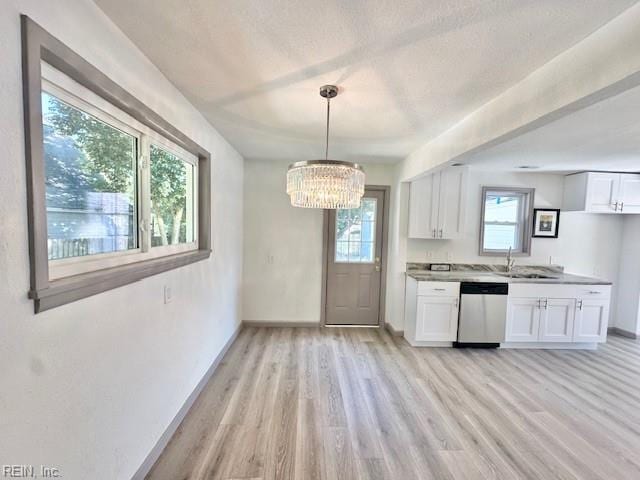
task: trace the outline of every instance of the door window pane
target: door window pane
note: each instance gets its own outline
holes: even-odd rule
[[[152,247],[194,242],[194,167],[176,155],[155,145],[151,145],[150,151],[151,187],[151,207],[152,237]]]
[[[373,263],[375,254],[375,243],[377,200],[373,198],[363,198],[360,207],[355,209],[338,209],[336,213],[335,262],[344,263]]]
[[[49,93],[42,92],[43,138],[45,169],[48,246],[48,258],[51,260],[120,251],[137,248],[137,139],[90,114],[66,103]]]

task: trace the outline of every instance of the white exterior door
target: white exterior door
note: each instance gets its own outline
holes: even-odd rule
[[[586,211],[591,212],[611,213],[616,211],[616,205],[619,190],[620,174],[602,173],[589,173],[587,190],[588,192]]]
[[[417,296],[417,312],[416,337],[416,341],[455,341],[457,337],[458,315],[458,297]]]
[[[540,322],[540,299],[536,298],[510,298],[508,304],[505,342],[537,342],[538,338]]]
[[[609,312],[609,299],[579,299],[577,307],[574,326],[573,342],[605,342],[607,333]]]
[[[410,188],[409,217],[409,238],[437,238],[438,207],[438,203],[440,175],[430,175],[412,182]]]
[[[628,174],[622,174],[620,177],[620,182],[618,199],[619,203],[619,212],[634,214],[640,213],[640,175]]]
[[[467,171],[466,168],[457,167],[444,169],[440,174],[439,204],[438,217],[438,227],[437,234],[438,238],[451,239],[461,238],[464,227],[465,199]]]
[[[560,299],[553,298],[549,299],[541,299],[542,308],[540,318],[539,341],[544,342],[572,342],[573,337],[574,321],[576,310],[576,299]]]

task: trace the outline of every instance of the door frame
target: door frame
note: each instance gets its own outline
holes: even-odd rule
[[[385,324],[386,288],[387,260],[388,248],[389,213],[390,211],[390,195],[391,187],[387,185],[365,185],[365,191],[379,191],[383,192],[384,206],[383,211],[382,242],[381,282],[380,287],[379,310],[378,325],[383,328]],[[329,214],[330,210],[325,209],[323,212],[323,226],[322,235],[323,239],[322,258],[322,275],[321,298],[321,305],[320,326],[326,326],[326,312],[328,269],[329,226]]]

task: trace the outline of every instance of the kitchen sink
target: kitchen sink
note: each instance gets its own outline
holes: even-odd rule
[[[542,274],[532,273],[526,274],[528,273],[497,273],[497,275],[513,278],[530,279],[556,279],[559,277]]]

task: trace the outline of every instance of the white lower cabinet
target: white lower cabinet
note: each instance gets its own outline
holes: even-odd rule
[[[597,299],[579,299],[575,318],[573,336],[573,341],[578,342],[604,342],[606,339],[608,325],[609,309],[609,300]]]
[[[457,337],[458,317],[458,308],[459,302],[458,297],[417,296],[417,313],[415,339],[418,341],[447,341],[451,342],[455,341]]]
[[[606,285],[593,286],[532,284],[515,284],[510,286],[505,337],[505,342],[520,343],[597,343],[606,341],[609,313],[610,291],[611,287]]]
[[[507,317],[505,340],[508,342],[537,342],[540,322],[539,298],[509,298],[508,302]]]
[[[405,304],[405,324],[404,335],[406,340],[413,346],[450,346],[457,338],[460,286],[459,282],[419,282],[409,276],[406,281]]]
[[[574,321],[576,309],[576,299],[549,298],[541,300],[541,306],[540,310],[541,314],[539,336],[539,341],[544,342],[573,342]]]

